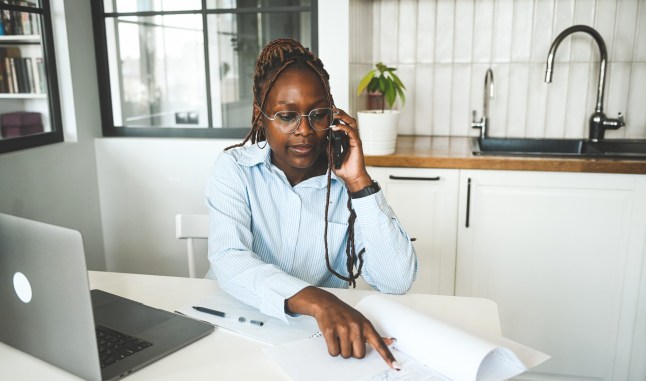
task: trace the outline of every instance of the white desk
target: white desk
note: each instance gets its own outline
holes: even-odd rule
[[[127,381],[147,380],[287,380],[286,375],[262,353],[265,344],[251,340],[217,327],[212,334],[167,357],[140,370],[127,377]],[[204,298],[218,289],[217,283],[212,280],[145,275],[99,272],[89,272],[90,288],[96,288],[136,300],[155,307],[172,311],[176,308]],[[415,294],[410,294],[397,297],[406,305],[425,311],[457,323],[499,334],[500,330],[497,306],[491,301],[483,299]],[[81,380],[66,372],[0,342],[0,380]],[[372,291],[336,290],[331,291],[348,303],[353,305]]]

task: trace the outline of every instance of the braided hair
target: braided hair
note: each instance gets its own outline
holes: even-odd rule
[[[268,43],[261,52],[256,62],[253,80],[253,105],[254,109],[262,110],[265,105],[265,100],[275,81],[282,72],[291,65],[309,68],[318,76],[324,86],[327,100],[330,105],[334,104],[329,85],[329,75],[320,59],[296,40],[290,39],[277,39]],[[355,246],[354,223],[357,216],[351,204],[350,192],[348,190],[348,198],[347,207],[350,213],[348,220],[348,239],[346,245],[346,265],[348,276],[343,275],[334,270],[330,263],[327,235],[328,231],[328,219],[330,200],[332,164],[332,144],[328,144],[327,192],[326,197],[324,238],[325,242],[325,259],[327,268],[330,273],[356,287],[356,279],[360,276],[363,263],[363,249],[357,256]],[[254,112],[252,118],[252,125],[251,129],[242,142],[226,148],[225,150],[245,145],[249,141],[253,144],[266,140],[263,122],[263,116],[261,112]],[[358,261],[356,274],[354,269]]]

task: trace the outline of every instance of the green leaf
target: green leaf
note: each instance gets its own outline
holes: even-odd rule
[[[377,72],[373,69],[373,70],[369,71],[361,80],[358,86],[357,93],[357,95],[360,95],[366,88],[373,78],[376,73]]]
[[[392,75],[394,81],[397,85],[397,86],[402,88],[400,89],[406,89],[404,85],[400,79],[396,74],[392,73],[391,75]]]
[[[400,87],[397,87],[396,89],[398,94],[401,99],[401,103],[402,107],[404,105],[406,100],[405,95],[403,91]]]
[[[387,91],[389,86],[388,85],[386,78],[382,76],[380,76],[379,79],[379,85],[378,92],[379,90],[382,94],[386,94]]]
[[[395,101],[397,94],[395,90],[392,86],[391,86],[386,89],[385,96],[386,101],[388,104],[391,109]]]

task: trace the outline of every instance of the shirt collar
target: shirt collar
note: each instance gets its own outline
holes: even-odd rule
[[[253,144],[249,146],[245,146],[243,151],[241,155],[237,158],[237,163],[241,165],[251,167],[264,162],[266,166],[271,165],[270,149],[268,145],[265,144],[264,148],[259,147],[258,144]]]
[[[250,167],[262,164],[269,170],[273,167],[277,170],[281,171],[271,163],[271,150],[267,144],[262,148],[255,144],[244,147],[244,150],[237,160],[238,164]],[[322,188],[327,186],[327,174],[316,176],[304,181],[296,186]],[[332,171],[331,178],[334,181],[341,181]]]

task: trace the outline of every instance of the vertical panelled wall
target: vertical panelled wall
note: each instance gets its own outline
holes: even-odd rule
[[[483,109],[484,75],[489,66],[494,71],[495,95],[490,104],[490,136],[575,138],[588,137],[588,120],[595,107],[599,65],[599,50],[590,36],[581,32],[568,36],[558,48],[552,83],[548,85],[544,81],[546,59],[551,43],[560,32],[572,25],[585,24],[594,27],[604,38],[609,53],[604,108],[607,116],[616,117],[618,112],[624,113],[627,126],[617,131],[607,131],[607,138],[646,138],[646,0],[354,0],[350,0],[350,89],[351,111],[355,112],[365,106],[365,97],[356,97],[356,87],[361,77],[376,61],[395,65],[408,90],[400,121],[399,134],[469,136],[479,132],[470,128],[472,110],[476,110],[479,119]]]

